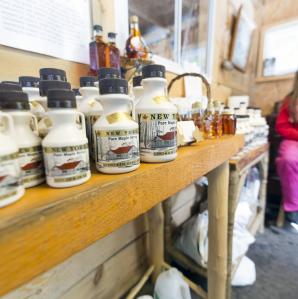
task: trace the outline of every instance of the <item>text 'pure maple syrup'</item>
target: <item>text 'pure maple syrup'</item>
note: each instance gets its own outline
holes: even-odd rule
[[[126,53],[127,57],[133,59],[137,59],[141,58],[144,59],[148,59],[149,54],[149,50],[141,34],[139,27],[139,20],[137,16],[131,16],[130,21],[130,35],[126,42]]]

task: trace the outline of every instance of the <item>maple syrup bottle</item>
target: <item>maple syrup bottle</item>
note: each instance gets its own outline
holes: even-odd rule
[[[19,151],[18,158],[22,173],[22,180],[25,188],[33,187],[43,182],[45,178],[44,179],[43,161],[41,145],[41,139],[36,135],[37,127],[37,120],[30,111],[28,96],[25,92],[11,91],[4,92],[4,91],[0,93],[0,110],[8,113],[12,116],[14,124],[15,138]],[[33,119],[34,125],[33,129],[30,125]]]
[[[214,138],[213,131],[214,133],[213,126],[214,106],[211,101],[209,101],[208,106],[205,112],[203,120],[204,132],[204,139],[212,139]]]
[[[104,41],[103,38],[103,31],[102,26],[98,25],[94,25],[93,28],[94,34],[93,41],[90,42],[89,46],[90,66],[90,75],[97,76],[98,72],[98,70],[102,67],[106,67],[106,53],[105,53],[107,45]]]
[[[215,105],[213,119],[213,123],[212,127],[213,131],[212,135],[217,138],[221,137],[222,135],[222,117],[220,111],[220,103],[217,101],[215,101]]]
[[[135,110],[136,118],[138,119],[140,134],[140,153],[141,161],[146,162],[165,162],[173,160],[177,157],[177,109],[175,105],[169,101],[166,92],[166,88],[167,82],[165,78],[166,68],[162,65],[153,64],[144,66],[142,70],[142,78],[143,94],[136,106]]]
[[[48,114],[52,122],[52,126],[49,132],[42,142],[46,175],[46,180],[48,185],[55,188],[61,188],[75,186],[86,182],[91,176],[89,160],[88,143],[86,135],[85,120],[84,115],[76,110],[76,101],[74,92],[68,89],[50,89],[47,94],[48,102]],[[78,128],[77,121],[77,117],[81,118],[82,126]]]
[[[200,131],[203,131],[204,126],[203,125],[203,113],[202,106],[201,102],[197,102],[199,101],[196,102],[192,104],[192,109],[191,111],[192,115],[192,119]]]
[[[143,38],[139,29],[139,20],[137,16],[131,16],[130,21],[130,35],[126,42],[126,53],[128,58],[138,58],[147,59],[148,57],[149,50]]]
[[[223,134],[226,135],[235,135],[236,131],[236,118],[234,114],[232,113],[231,109],[227,106],[225,106],[222,114],[223,130]]]
[[[109,32],[108,35],[108,45],[106,48],[106,66],[118,69],[120,70],[120,52],[116,45],[116,33],[112,32]]]
[[[96,163],[96,167],[98,171],[111,174],[116,173],[124,173],[132,171],[138,168],[140,164],[139,149],[139,137],[138,124],[131,117],[127,110],[128,103],[132,103],[132,99],[128,96],[128,84],[126,80],[122,79],[103,79],[99,81],[101,94],[100,95],[99,100],[103,106],[103,114],[94,124],[93,129]]]

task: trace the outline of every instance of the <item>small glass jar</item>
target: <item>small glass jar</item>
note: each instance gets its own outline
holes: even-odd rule
[[[223,134],[226,135],[235,135],[236,131],[236,116],[232,113],[231,109],[227,106],[223,109],[222,117],[223,129]]]

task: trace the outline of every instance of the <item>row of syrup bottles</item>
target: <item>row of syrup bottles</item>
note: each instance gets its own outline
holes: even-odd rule
[[[167,100],[166,90],[165,67],[158,65],[150,65],[143,68],[142,83],[143,93],[138,99],[135,111],[137,121],[133,120],[131,116],[134,105],[132,98],[128,96],[128,85],[126,81],[117,76],[117,72],[113,69],[102,70],[104,79],[99,80],[100,94],[95,86],[95,80],[89,77],[81,78],[81,88],[82,98],[78,109],[74,92],[70,90],[70,85],[66,80],[66,76],[57,75],[57,69],[47,70],[50,74],[42,75],[39,87],[41,96],[36,93],[36,97],[29,102],[27,94],[21,91],[18,87],[10,85],[5,87],[1,90],[1,110],[9,113],[1,112],[1,129],[0,142],[4,145],[0,153],[1,193],[2,204],[6,205],[19,199],[24,194],[24,176],[19,162],[21,142],[26,139],[25,147],[38,147],[38,158],[34,158],[30,151],[23,151],[33,158],[29,162],[40,166],[39,180],[26,187],[30,187],[40,183],[44,180],[43,169],[44,164],[47,184],[57,188],[74,186],[86,182],[91,176],[90,169],[88,143],[86,132],[91,130],[87,128],[85,120],[91,115],[95,115],[95,121],[90,123],[92,133],[89,137],[89,141],[94,144],[96,167],[100,172],[109,173],[121,173],[131,171],[138,168],[140,161],[149,162],[164,162],[174,160],[177,154],[176,127],[176,117],[177,111],[174,105]],[[49,130],[42,141],[38,136],[37,121],[35,116],[30,111],[30,104],[35,101],[45,107],[42,115],[31,107],[35,113],[42,117],[40,122],[47,117],[50,121]],[[12,185],[9,180],[3,181],[5,171],[11,172],[12,167],[15,171],[15,180]],[[13,119],[14,109],[20,121]],[[33,84],[27,82],[24,87],[31,88]],[[9,157],[11,168],[5,166]],[[13,192],[9,186],[15,186]]]

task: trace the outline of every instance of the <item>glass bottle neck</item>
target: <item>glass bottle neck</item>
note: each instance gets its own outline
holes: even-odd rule
[[[130,27],[131,36],[141,36],[141,34],[139,28],[139,24],[137,23],[132,23],[131,22]]]

